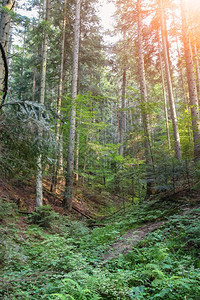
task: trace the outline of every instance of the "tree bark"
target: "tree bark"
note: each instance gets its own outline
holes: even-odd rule
[[[3,7],[5,7],[10,10],[14,9],[13,8],[13,4],[14,4],[12,0],[2,0],[0,1],[1,3],[2,10],[0,13],[0,42],[4,50],[6,57],[7,55],[9,41],[10,27],[11,18],[8,12],[3,10]],[[1,93],[3,92],[4,84],[4,73],[5,75],[4,63],[1,51],[0,53],[0,91]],[[1,94],[0,95],[0,101],[1,99]]]
[[[181,158],[181,149],[179,132],[177,118],[176,112],[175,103],[173,92],[171,77],[169,65],[168,50],[167,43],[167,39],[166,34],[167,36],[167,31],[165,30],[166,26],[165,21],[165,16],[164,11],[163,0],[160,0],[160,7],[161,17],[160,15],[161,21],[161,28],[162,40],[164,57],[165,65],[165,70],[167,82],[169,100],[171,116],[172,121],[174,138],[175,144],[175,156],[179,161]]]
[[[199,61],[197,47],[195,42],[194,47],[194,60],[196,72],[196,79],[197,87],[198,101],[198,105],[200,105],[200,74]]]
[[[80,31],[80,18],[81,0],[76,0],[76,10],[74,34],[74,41],[73,64],[72,84],[71,103],[71,114],[70,118],[69,139],[68,153],[67,164],[67,169],[65,189],[64,199],[63,204],[65,208],[68,208],[68,210],[72,210],[73,185],[74,179],[74,159],[75,137],[75,117],[76,115],[75,100],[77,96],[78,71],[79,59],[79,53]]]
[[[45,95],[46,75],[47,58],[48,48],[48,34],[46,30],[46,28],[43,33],[43,42],[42,53],[41,74],[41,80],[40,93],[39,102],[41,106],[44,106],[45,102]],[[42,177],[42,155],[40,152],[37,158],[37,162],[36,183],[36,207],[42,206],[43,204],[43,198]],[[47,22],[49,18],[49,0],[45,0],[44,3],[43,9],[44,15],[44,20]],[[39,125],[38,130],[38,136],[39,144],[41,144],[43,132],[41,125]],[[41,113],[39,113],[39,121],[41,121]]]
[[[169,129],[168,114],[167,99],[165,85],[164,73],[163,64],[161,53],[160,41],[159,43],[159,54],[160,64],[161,74],[162,84],[163,94],[164,104],[165,120],[167,136],[168,146],[169,152],[171,149],[171,145]]]
[[[153,160],[151,152],[151,147],[150,143],[149,130],[148,118],[146,110],[147,98],[147,92],[145,74],[144,62],[143,47],[142,28],[141,7],[141,0],[137,0],[137,24],[138,46],[138,57],[139,79],[140,83],[141,105],[141,109],[142,121],[144,132],[144,140],[145,156],[147,168],[153,165]],[[152,183],[147,172],[146,178],[147,178],[147,195],[148,197],[151,193],[152,187]]]
[[[77,130],[76,139],[76,170],[75,177],[75,181],[78,182],[79,178],[79,154],[80,138],[80,134],[79,129],[80,131],[79,127]],[[79,125],[80,127],[80,124]]]
[[[120,141],[119,141],[121,145],[120,144],[119,151],[119,155],[122,155],[123,157],[124,151],[124,147],[123,142],[124,144],[124,138],[126,123],[125,105],[126,89],[126,69],[125,67],[123,71],[122,84],[122,88],[121,105],[120,122]]]
[[[59,116],[61,112],[62,98],[63,93],[64,77],[64,73],[65,53],[65,49],[66,31],[67,15],[66,17],[67,0],[65,0],[64,5],[64,14],[63,19],[62,34],[61,51],[61,55],[60,72],[58,89],[57,108],[57,112],[58,116]],[[52,174],[51,187],[51,191],[55,192],[57,183],[57,178],[59,170],[63,171],[61,166],[62,162],[62,154],[63,156],[62,147],[62,137],[60,125],[60,121],[59,119],[56,123],[56,145],[55,158],[55,162],[53,166]]]
[[[32,91],[32,101],[34,102],[35,101],[36,87],[36,76],[37,72],[36,67],[34,67],[33,72],[33,76]]]
[[[183,97],[186,108],[188,109],[188,102],[187,93],[185,89],[184,73],[183,70],[183,62],[181,61],[179,65],[179,69],[180,77],[182,88],[182,97]],[[176,34],[176,40],[177,48],[178,58],[180,58],[180,56],[181,58],[180,51],[178,43],[178,38]]]
[[[189,31],[187,22],[186,5],[184,0],[181,0],[181,5],[182,25],[182,29],[184,46],[187,77],[189,93],[190,106],[192,121],[193,138],[194,146],[194,160],[195,162],[199,160],[200,158],[200,123],[199,114],[198,99],[196,82],[192,56],[192,52],[191,48]]]
[[[119,92],[117,89],[116,94],[116,102],[117,100],[116,107],[116,117],[117,121],[116,128],[116,143],[118,144],[120,141],[120,120],[119,105]]]

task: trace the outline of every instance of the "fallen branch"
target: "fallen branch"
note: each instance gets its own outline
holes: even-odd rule
[[[17,212],[23,214],[28,215],[32,214],[32,212],[20,211]]]
[[[76,208],[74,207],[72,207],[72,209],[79,213],[88,219],[92,219],[92,217],[86,215]]]
[[[124,208],[126,209],[131,206],[133,206],[133,203],[129,204],[128,206],[127,203],[125,207],[124,206],[120,208],[120,209],[109,215],[105,216],[99,219],[102,220],[109,218],[118,213],[122,211],[123,209],[124,211]]]

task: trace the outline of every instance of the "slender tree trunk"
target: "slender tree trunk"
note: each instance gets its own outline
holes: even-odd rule
[[[181,151],[180,138],[179,134],[177,118],[175,104],[175,100],[174,100],[172,84],[170,70],[169,66],[168,49],[167,44],[167,40],[166,36],[167,32],[165,29],[166,26],[165,21],[165,16],[163,4],[163,0],[160,0],[161,21],[161,29],[162,39],[164,58],[165,64],[165,68],[167,83],[169,100],[171,116],[173,128],[174,137],[175,145],[175,154],[176,158],[180,160],[181,158]]]
[[[138,45],[138,62],[139,74],[140,86],[141,102],[142,108],[141,106],[142,122],[144,130],[144,139],[145,155],[147,168],[153,165],[153,160],[151,152],[151,147],[150,143],[149,130],[148,117],[146,112],[147,96],[147,92],[145,76],[144,60],[143,51],[142,27],[141,8],[141,0],[137,0],[137,12],[138,14],[137,19],[137,23]],[[147,178],[147,196],[151,195],[152,185],[148,173],[146,176]]]
[[[189,95],[191,113],[192,121],[193,139],[194,143],[194,160],[197,161],[200,159],[200,125],[199,112],[198,101],[197,88],[196,84],[194,68],[193,63],[191,46],[190,41],[189,31],[187,22],[186,5],[184,0],[181,0],[181,4],[182,24],[182,28],[184,45],[185,57],[187,76]]]
[[[127,118],[127,125],[128,129],[133,125],[132,118],[132,108],[130,98],[127,104],[128,109]]]
[[[194,58],[196,73],[197,90],[198,96],[198,103],[200,106],[200,74],[199,61],[197,47],[195,42],[194,47]]]
[[[148,121],[146,112],[147,94],[146,84],[145,75],[144,63],[143,50],[142,31],[141,10],[140,5],[141,7],[141,0],[137,0],[137,4],[138,10],[137,8],[138,16],[138,30],[137,28],[138,34],[138,57],[139,77],[140,85],[141,103],[143,104],[142,111],[142,122],[144,129],[144,138],[145,148],[146,158],[148,165],[151,161],[150,152],[149,148],[150,148],[149,142],[149,138]]]
[[[80,119],[77,125],[76,136],[76,148],[75,153],[76,151],[75,166],[75,171],[76,169],[75,176],[75,181],[78,182],[79,178],[79,152],[80,148],[79,150],[80,144],[80,131],[81,121],[81,117],[80,115]],[[82,113],[82,108],[81,106],[80,113],[81,115]],[[95,119],[94,122],[95,124]]]
[[[120,120],[119,105],[119,93],[117,89],[116,94],[117,99],[116,110],[117,125],[116,128],[116,143],[118,144],[120,141]]]
[[[160,64],[161,74],[162,84],[163,94],[164,104],[165,120],[167,136],[168,146],[169,151],[171,150],[171,146],[170,137],[169,129],[168,114],[167,99],[165,85],[164,75],[163,64],[161,53],[160,42],[159,44],[159,52]]]
[[[81,0],[76,0],[76,11],[75,22],[74,43],[73,64],[72,87],[72,92],[71,99],[72,97],[71,106],[70,126],[69,133],[69,144],[68,149],[67,168],[66,181],[64,199],[63,203],[64,207],[69,209],[70,211],[72,208],[73,184],[74,178],[74,158],[75,136],[75,117],[76,115],[75,100],[77,96],[78,71],[79,59],[79,52],[80,30],[80,18]]]
[[[65,54],[65,48],[66,28],[66,24],[67,20],[66,13],[67,0],[65,0],[64,5],[64,13],[63,20],[62,33],[61,54],[60,72],[58,89],[57,108],[57,113],[60,117],[62,101],[63,90],[64,80],[63,81],[64,76],[64,72]],[[51,191],[55,191],[56,189],[57,182],[57,178],[59,170],[62,170],[62,166],[59,164],[62,163],[62,154],[63,156],[62,147],[62,137],[60,125],[60,121],[59,119],[56,123],[56,146],[55,161],[53,167],[52,174],[51,187]]]
[[[84,186],[85,182],[85,177],[87,164],[88,152],[88,142],[89,138],[88,137],[88,133],[86,137],[85,152],[84,160],[83,169],[83,174],[84,174],[82,179],[82,183]]]
[[[79,128],[77,129],[76,140],[76,170],[75,177],[75,181],[78,182],[79,178],[79,153],[80,139],[80,135]]]
[[[122,88],[121,105],[120,122],[120,140],[121,146],[119,148],[119,155],[122,155],[123,157],[124,151],[124,147],[123,142],[124,144],[124,138],[126,122],[125,117],[126,119],[125,110],[125,106],[126,88],[126,68],[124,68],[123,73],[122,84]]]
[[[187,108],[188,110],[188,102],[187,93],[185,89],[185,83],[184,78],[183,65],[182,60],[179,65],[179,70],[181,82],[182,88],[182,94],[184,101],[185,105]],[[180,58],[181,57],[180,52],[178,41],[178,38],[176,34],[176,40],[177,48],[178,58]]]
[[[6,57],[7,55],[9,40],[10,28],[11,18],[9,14],[6,10],[2,10],[0,13],[0,42],[4,50]],[[2,54],[0,51],[0,92],[3,92],[4,82],[4,71],[5,73],[4,67],[4,63],[2,58]],[[4,7],[4,5],[7,9],[12,10],[13,8],[13,1],[11,0],[2,0],[0,1],[1,7]],[[1,99],[1,93],[0,95],[0,101]]]
[[[47,58],[48,46],[48,34],[46,30],[45,30],[43,34],[43,43],[42,54],[41,75],[41,80],[40,93],[39,102],[41,106],[44,106],[45,100],[45,95],[46,75]],[[43,204],[43,198],[42,177],[42,154],[39,154],[37,158],[37,162],[36,183],[36,206],[42,206]],[[44,13],[44,20],[47,22],[49,18],[49,0],[45,0],[44,3],[43,9]],[[38,138],[40,144],[42,140],[43,131],[41,125],[39,125],[38,130]],[[39,114],[39,121],[41,121],[41,114]]]
[[[24,64],[25,48],[25,44],[26,40],[25,42],[26,36],[26,28],[25,30],[23,40],[23,47],[22,58],[22,62],[20,72],[20,85],[19,96],[18,96],[21,101],[22,99],[22,86],[23,82],[24,70]]]
[[[187,110],[189,111],[189,100],[187,94],[187,89],[185,87],[184,70],[183,62],[181,61],[179,65],[179,70],[181,82],[182,92],[182,96],[184,100],[184,103]],[[191,123],[189,119],[188,119],[187,123],[188,131],[189,142],[192,142],[191,124]],[[176,34],[176,37],[177,51],[179,59],[181,57],[180,52],[180,51],[178,43],[178,38]]]
[[[35,99],[36,87],[36,77],[37,71],[35,67],[34,66],[33,72],[33,76],[32,91],[32,100],[34,103]]]

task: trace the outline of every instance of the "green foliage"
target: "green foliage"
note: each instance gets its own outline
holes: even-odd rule
[[[48,232],[38,225],[28,225],[24,228],[17,227],[15,221],[2,226],[1,230],[4,242],[1,246],[0,295],[0,299],[15,298],[36,300],[40,299],[75,299],[90,300],[111,299],[115,300],[142,299],[146,300],[159,299],[167,300],[171,299],[180,300],[186,296],[190,299],[199,299],[200,292],[199,271],[199,233],[200,209],[196,209],[182,216],[177,214],[173,216],[158,230],[151,233],[125,256],[121,254],[118,258],[106,263],[102,261],[102,255],[111,244],[128,230],[146,222],[162,218],[174,213],[178,204],[160,203],[153,202],[129,207],[129,212],[122,215],[117,215],[108,220],[106,226],[90,230],[84,222],[71,221],[65,217],[59,218]]]
[[[50,205],[42,205],[44,206],[37,207],[35,212],[32,213],[29,217],[29,222],[34,224],[38,224],[39,226],[44,227],[46,228],[51,227],[52,223],[58,215],[52,210]]]
[[[13,203],[8,202],[7,199],[4,199],[0,198],[0,221],[1,223],[4,219],[5,221],[7,217],[12,216],[13,213],[14,215],[14,210],[16,209],[16,205]]]
[[[5,107],[0,119],[0,137],[1,141],[0,164],[1,175],[8,178],[22,179],[31,177],[35,173],[36,165],[36,159],[39,153],[41,153],[43,157],[43,166],[47,160],[49,155],[54,144],[54,135],[51,130],[50,117],[49,113],[42,107],[36,103],[28,101],[17,101]],[[38,127],[42,128],[44,135],[39,141],[38,134]],[[43,114],[43,118],[39,119],[39,114]]]

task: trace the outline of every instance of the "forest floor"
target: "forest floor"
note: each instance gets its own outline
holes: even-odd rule
[[[97,217],[101,217],[108,213],[108,202],[110,207],[114,207],[121,206],[123,200],[120,196],[114,195],[110,197],[109,193],[105,194],[89,189],[85,186],[77,183],[74,187],[74,195],[72,206],[73,208],[71,212],[67,214],[73,218],[80,218],[84,217],[87,219],[92,219]],[[35,209],[35,183],[33,179],[26,182],[16,181],[9,181],[0,178],[0,198],[4,199],[8,199],[9,202],[12,202],[17,204],[20,211],[25,212],[32,213]],[[58,182],[57,188],[55,192],[51,192],[51,178],[44,177],[43,182],[43,200],[45,205],[49,203],[54,211],[60,214],[65,214],[62,204],[64,192],[64,187],[65,183],[62,177]]]
[[[159,228],[167,222],[168,221],[160,221],[156,222],[151,222],[144,225],[135,229],[128,231],[128,233],[124,235],[118,240],[113,243],[106,251],[106,252],[102,257],[102,259],[106,262],[113,259],[114,258],[116,258],[121,254],[125,255],[126,254],[132,250],[133,246],[137,245],[140,241],[144,240],[147,235],[151,232]],[[200,204],[191,207],[187,207],[183,208],[182,212],[179,213],[179,216],[183,216],[188,212],[194,209],[198,209],[200,206]]]
[[[123,206],[123,199],[105,192],[101,193],[88,188],[76,185],[73,205],[82,212],[75,211],[71,214],[65,212],[62,207],[62,189],[55,195],[50,192],[50,185],[47,178],[44,182],[45,200],[58,214],[51,213],[52,220],[50,226],[44,227],[30,219],[34,214],[34,182],[24,183],[16,182],[12,185],[8,182],[0,180],[0,298],[5,300],[12,299],[37,300],[41,299],[106,300],[126,300],[130,299],[145,300],[169,299],[176,300],[184,299],[193,300],[200,300],[200,259],[199,255],[200,239],[200,191],[189,191],[183,190],[174,195],[156,196],[151,199],[135,204],[128,202]],[[22,207],[16,205],[20,198]],[[21,212],[31,212],[31,214],[22,214]],[[87,215],[89,219],[82,215]]]
[[[125,235],[123,236],[109,247],[106,252],[103,256],[103,260],[107,262],[108,261],[112,259],[117,257],[120,254],[125,254],[132,250],[133,246],[144,239],[146,235],[154,230],[159,228],[160,226],[164,224],[164,221],[161,221],[157,222],[149,223],[143,226],[136,228],[138,229],[131,230]]]

